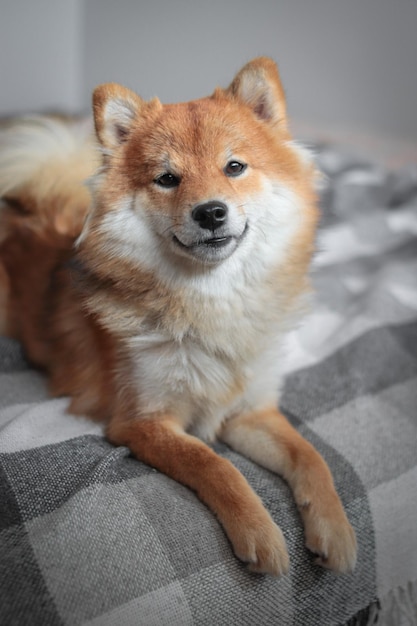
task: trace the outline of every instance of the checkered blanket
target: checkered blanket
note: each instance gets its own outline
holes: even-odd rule
[[[302,434],[320,450],[331,468],[339,492],[358,537],[359,557],[354,575],[337,576],[314,565],[312,557],[304,547],[301,522],[290,493],[284,481],[220,444],[215,449],[234,463],[247,478],[284,532],[291,559],[290,574],[280,579],[248,573],[235,557],[222,529],[210,511],[188,489],[132,458],[126,448],[114,448],[104,440],[100,425],[66,414],[67,399],[48,399],[43,378],[27,366],[19,345],[5,337],[0,343],[0,623],[6,625],[56,626],[267,625],[331,626],[375,623],[393,626],[417,624],[417,168],[390,173],[327,146],[321,146],[317,157],[329,180],[323,195],[323,221],[313,273],[318,297],[312,313],[288,341],[287,377],[281,407]]]

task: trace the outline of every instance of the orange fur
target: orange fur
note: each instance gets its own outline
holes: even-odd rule
[[[355,562],[356,546],[355,535],[349,524],[334,487],[332,476],[326,464],[314,447],[301,436],[274,406],[260,412],[238,416],[227,421],[221,434],[222,438],[233,447],[263,466],[283,476],[291,487],[304,524],[307,547],[318,556],[316,563],[341,572],[352,571]]]
[[[169,416],[160,416],[160,419],[125,422],[112,421],[108,430],[109,440],[117,445],[127,445],[136,456],[185,485],[195,490],[200,499],[214,511],[234,546],[236,555],[249,564],[251,571],[268,571],[274,574],[284,574],[288,569],[289,562],[282,533],[274,524],[258,496],[254,493],[238,470],[227,460],[220,457],[200,440],[188,434]]]
[[[107,421],[107,436],[112,443],[127,445],[135,456],[193,489],[216,514],[238,556],[255,571],[278,575],[288,571],[288,559],[282,534],[240,473],[194,435],[210,440],[216,433],[263,465],[283,475],[293,489],[305,525],[307,546],[321,554],[323,564],[337,571],[347,571],[355,565],[355,540],[324,461],[276,410],[280,339],[303,309],[302,301],[309,289],[307,272],[314,245],[317,212],[314,185],[316,174],[312,161],[293,143],[288,129],[284,94],[275,63],[261,57],[244,66],[227,90],[217,89],[211,97],[188,103],[163,106],[156,98],[147,103],[131,91],[113,83],[96,88],[93,100],[96,133],[102,149],[102,165],[91,181],[93,204],[82,182],[97,166],[87,139],[76,150],[62,128],[41,126],[42,151],[32,140],[33,162],[26,160],[23,181],[16,174],[14,186],[3,182],[0,158],[0,192],[3,196],[0,217],[0,305],[3,309],[2,324],[24,342],[29,358],[49,374],[51,393],[71,396],[70,410]],[[68,146],[56,155],[57,136]],[[13,135],[6,137],[8,149],[13,149]]]

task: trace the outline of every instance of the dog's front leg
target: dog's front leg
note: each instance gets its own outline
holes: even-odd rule
[[[343,573],[352,571],[356,562],[356,539],[335,489],[329,468],[318,452],[292,427],[284,416],[274,408],[235,417],[227,421],[220,434],[220,438],[233,448],[261,465],[282,476],[288,483],[292,490],[304,524],[307,547],[318,556],[317,563],[337,572]]]
[[[234,548],[237,557],[248,564],[251,571],[280,575],[288,570],[289,562],[284,538],[260,500],[240,473],[229,461],[221,457],[199,439],[186,433],[174,418],[167,416],[163,417],[125,421],[114,420],[109,424],[107,432],[108,440],[117,445],[126,445],[138,459],[154,467],[179,482],[193,489],[201,500],[216,514]]]

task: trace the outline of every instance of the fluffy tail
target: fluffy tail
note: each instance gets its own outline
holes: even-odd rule
[[[68,253],[81,230],[90,205],[91,197],[85,182],[97,168],[99,155],[92,137],[92,128],[89,122],[69,120],[59,118],[37,116],[17,119],[0,128],[0,332],[20,336],[21,332],[19,320],[22,306],[31,306],[40,299],[54,268]]]
[[[98,163],[98,155],[92,137],[92,129],[89,121],[69,121],[58,118],[36,116],[18,119],[0,130],[0,242],[7,236],[12,226],[29,228],[41,236],[52,238],[57,235],[73,237],[79,235],[90,201],[89,192],[84,182],[94,171]]]

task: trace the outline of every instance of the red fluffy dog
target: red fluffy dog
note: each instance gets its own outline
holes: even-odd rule
[[[0,164],[0,261],[4,326],[24,343],[30,360],[49,374],[51,393],[72,396],[71,411],[105,419],[107,438],[116,445],[127,445],[136,457],[194,490],[218,517],[237,555],[253,571],[278,575],[287,572],[288,558],[283,535],[239,471],[205,444],[217,437],[256,462],[283,476],[291,487],[304,523],[307,547],[319,556],[318,562],[340,573],[352,570],[356,557],[355,537],[333,485],[328,467],[313,447],[300,436],[277,409],[283,336],[299,319],[309,288],[307,274],[313,247],[317,217],[314,183],[316,174],[311,160],[292,140],[287,127],[285,100],[275,63],[261,57],[244,66],[227,90],[217,89],[211,97],[183,104],[161,105],[157,98],[148,102],[117,84],[100,85],[94,92],[94,119],[102,156],[98,169],[98,154],[83,125],[50,118],[23,119],[3,131]],[[82,183],[91,174],[90,192]]]

